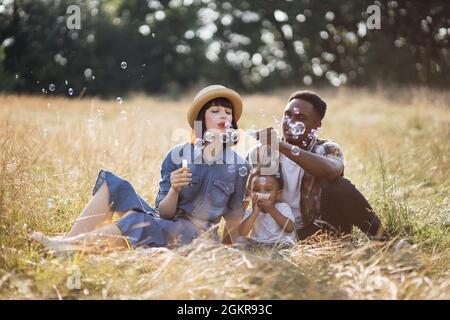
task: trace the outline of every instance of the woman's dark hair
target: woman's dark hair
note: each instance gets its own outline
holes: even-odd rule
[[[235,113],[234,108],[232,102],[228,99],[223,97],[219,97],[212,100],[211,100],[205,104],[199,112],[197,116],[196,121],[201,121],[202,125],[202,139],[207,129],[206,127],[205,114],[208,109],[213,106],[221,106],[229,108],[233,109],[232,110],[232,120],[231,124],[233,129],[237,130],[238,128],[235,118]],[[237,144],[238,140],[233,143]]]
[[[321,121],[324,117],[326,112],[327,106],[326,102],[320,98],[320,96],[315,93],[311,91],[304,90],[302,91],[297,91],[291,94],[290,98],[289,96],[288,102],[289,102],[295,99],[299,99],[304,100],[311,103],[312,104],[314,109],[319,116]]]

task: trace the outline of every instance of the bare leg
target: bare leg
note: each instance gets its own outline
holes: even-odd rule
[[[34,233],[31,237],[31,239],[38,242],[48,249],[55,252],[81,250],[90,251],[97,249],[114,249],[128,247],[119,228],[114,224],[109,224],[98,229],[72,237],[67,237],[63,239],[56,239],[47,237],[41,233]]]
[[[92,231],[101,226],[106,224],[110,224],[114,213],[111,209],[109,202],[109,190],[105,181],[90,200],[83,210],[78,218],[65,238],[69,238]]]

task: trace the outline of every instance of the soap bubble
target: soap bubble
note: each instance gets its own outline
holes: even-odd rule
[[[325,148],[321,145],[317,146],[316,145],[314,153],[321,155],[324,155],[325,153]]]
[[[194,143],[194,148],[199,149],[203,149],[205,147],[205,143],[204,140],[203,140],[199,138],[197,138]]]
[[[88,68],[84,70],[84,75],[87,79],[88,78],[92,77],[92,69]]]
[[[120,113],[120,117],[121,116],[123,120],[127,120],[127,112],[124,110],[123,109]]]
[[[229,165],[227,169],[229,173],[235,173],[236,170],[235,165]]]
[[[127,67],[127,63],[124,61],[122,61],[120,65],[122,69],[126,69]]]
[[[144,24],[145,25],[141,25],[138,29],[139,33],[143,35],[144,36],[145,36],[149,35],[151,30],[149,26]]]
[[[54,84],[50,84],[49,86],[49,90],[52,92],[55,91],[56,88]]]
[[[231,134],[231,139],[233,142],[237,142],[239,139],[239,133],[237,131],[233,131]]]
[[[241,166],[239,169],[239,175],[242,177],[246,176],[248,174],[248,170],[246,166]]]
[[[121,97],[117,97],[116,100],[119,104],[122,104],[123,103],[123,99]]]
[[[292,154],[296,156],[298,156],[299,155],[301,151],[300,147],[296,146],[292,146],[291,151]]]
[[[204,140],[209,143],[212,143],[215,139],[215,135],[210,131],[206,131],[204,135]]]
[[[259,181],[261,185],[265,185],[267,181],[266,178],[267,177],[261,177],[260,176]]]
[[[74,89],[73,88],[69,88],[67,92],[68,92],[68,94],[72,96],[74,93]]]
[[[229,135],[226,133],[224,132],[220,134],[220,138],[223,144],[224,143],[228,143],[229,141]]]
[[[293,110],[294,114],[299,114],[300,113],[300,109],[298,107],[294,107]]]
[[[304,133],[305,131],[305,125],[303,124],[304,123],[299,121],[294,123],[289,126],[289,130],[293,136],[298,136]]]
[[[225,129],[232,129],[233,127],[231,123],[227,122],[226,122],[224,126]]]

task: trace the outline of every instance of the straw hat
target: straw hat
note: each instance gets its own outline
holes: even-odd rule
[[[229,99],[233,105],[234,115],[234,119],[237,123],[242,113],[242,100],[240,95],[235,91],[231,89],[225,87],[221,85],[211,85],[204,88],[198,92],[193,101],[188,111],[187,115],[187,119],[190,126],[194,129],[194,122],[203,106],[212,100],[221,97]]]

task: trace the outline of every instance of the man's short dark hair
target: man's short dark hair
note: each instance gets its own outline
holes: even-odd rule
[[[295,99],[301,99],[310,102],[319,116],[321,121],[324,117],[326,112],[327,106],[326,102],[321,99],[317,94],[311,91],[303,90],[299,91],[297,91],[291,94],[288,101],[289,102]]]

